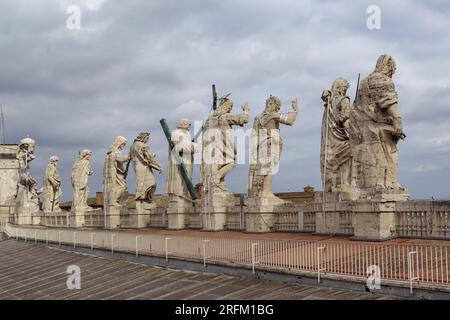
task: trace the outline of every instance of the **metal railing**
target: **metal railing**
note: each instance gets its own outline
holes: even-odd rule
[[[143,254],[159,255],[168,259],[173,257],[199,261],[205,265],[208,263],[225,264],[236,266],[246,266],[250,268],[276,270],[288,273],[300,273],[305,272],[322,278],[333,275],[351,279],[367,279],[369,270],[376,266],[382,281],[400,281],[412,286],[418,284],[432,284],[450,289],[449,274],[449,244],[414,244],[326,241],[313,241],[204,237],[155,234],[139,234],[128,232],[97,231],[41,229],[13,227],[7,223],[5,230],[10,237],[39,241],[106,249],[112,252],[122,251]]]

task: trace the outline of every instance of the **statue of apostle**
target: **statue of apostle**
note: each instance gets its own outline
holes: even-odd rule
[[[150,133],[146,132],[139,133],[130,149],[130,158],[134,169],[136,180],[136,192],[135,197],[138,213],[141,211],[141,206],[144,206],[153,202],[153,195],[156,189],[156,181],[152,170],[156,170],[162,173],[162,166],[157,159],[155,154],[151,151],[148,145]]]
[[[43,202],[43,210],[46,212],[61,211],[60,206],[60,199],[62,195],[61,186],[61,179],[58,171],[57,170],[57,165],[60,159],[56,156],[51,156],[47,167],[44,175],[43,186],[44,201]]]
[[[90,160],[92,153],[92,151],[88,149],[85,149],[80,152],[79,157],[75,162],[72,169],[71,179],[72,185],[74,192],[74,196],[72,206],[75,210],[87,210],[91,208],[87,204],[89,191],[88,184],[88,178],[93,172],[90,164]]]
[[[181,171],[178,166],[178,161],[181,160],[184,164],[189,177],[192,178],[193,170],[194,153],[198,152],[198,147],[197,143],[192,142],[190,136],[191,122],[188,118],[184,118],[179,121],[176,129],[171,134],[171,139],[174,144],[173,148],[169,150],[168,171],[166,179],[166,191],[170,198],[170,201],[176,201],[178,206],[189,205],[191,204],[191,198],[187,187],[182,177]]]
[[[272,193],[272,181],[273,175],[277,173],[282,149],[282,140],[280,136],[280,124],[292,125],[296,122],[298,108],[297,99],[292,100],[292,111],[285,114],[280,112],[281,102],[279,98],[271,95],[266,101],[265,106],[265,110],[255,118],[253,125],[251,139],[251,160],[249,173],[248,190],[249,198],[264,198],[272,203],[279,203],[283,202]]]

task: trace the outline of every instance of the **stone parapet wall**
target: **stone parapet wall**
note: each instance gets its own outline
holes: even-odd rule
[[[201,206],[184,208],[179,214],[183,215],[185,229],[224,230],[255,232],[300,232],[335,235],[345,235],[364,240],[384,240],[397,237],[405,237],[431,239],[450,239],[450,201],[418,201],[388,202],[364,201],[350,201],[331,203],[291,203],[275,206],[272,211],[257,212],[254,207],[234,204],[223,208],[223,212],[205,212]],[[61,212],[43,212],[32,217],[33,224],[38,224],[49,227],[79,227],[73,223],[75,213],[68,211]],[[169,228],[169,216],[175,213],[166,207],[156,207],[151,210],[146,227],[161,228]],[[105,224],[103,209],[97,209],[84,212],[83,227],[90,228],[104,228]],[[120,228],[135,228],[133,217],[137,214],[135,209],[129,209],[120,211]],[[0,221],[7,221],[9,213],[9,208],[0,207]],[[223,228],[217,227],[217,223],[223,223]]]

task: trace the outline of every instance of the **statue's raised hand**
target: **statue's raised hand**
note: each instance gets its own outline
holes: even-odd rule
[[[297,112],[298,110],[298,102],[297,98],[294,98],[292,101],[291,105],[294,112]]]
[[[249,107],[248,102],[245,102],[243,106],[242,105],[242,109],[244,113],[248,113],[249,111]]]

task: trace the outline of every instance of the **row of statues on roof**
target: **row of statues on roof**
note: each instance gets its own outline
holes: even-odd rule
[[[395,59],[388,55],[381,55],[378,60],[374,71],[359,83],[355,100],[352,105],[347,94],[349,82],[341,77],[335,80],[330,90],[325,90],[322,94],[325,108],[322,122],[321,141],[321,173],[324,191],[348,194],[353,200],[359,197],[362,189],[371,193],[383,191],[407,193],[397,180],[398,153],[397,148],[398,141],[405,138],[398,106],[397,95],[392,77],[396,69]],[[225,184],[225,176],[235,168],[237,152],[233,127],[246,125],[249,117],[249,105],[245,103],[240,114],[232,114],[233,102],[229,97],[224,97],[205,122],[202,130],[201,183],[203,187],[203,196],[212,206],[216,201],[229,202],[231,194]],[[103,198],[105,206],[122,206],[126,199],[127,191],[126,176],[131,162],[136,178],[136,189],[135,198],[138,211],[151,208],[156,187],[155,171],[162,173],[163,167],[148,145],[150,133],[142,131],[135,139],[128,154],[123,152],[128,140],[122,136],[117,137],[106,153],[103,176]],[[255,118],[251,129],[250,164],[248,179],[248,197],[270,205],[284,203],[272,193],[272,179],[277,170],[282,149],[282,140],[279,134],[280,124],[294,125],[298,111],[297,99],[292,100],[291,112],[281,113],[281,99],[271,95],[266,101],[264,111]],[[190,134],[191,120],[184,118],[179,121],[177,129],[169,133],[169,160],[166,178],[166,192],[177,206],[190,206],[195,196],[191,181],[193,172],[194,154],[201,148]],[[88,210],[88,177],[93,173],[89,162],[93,152],[87,149],[80,152],[72,170],[72,184],[74,191],[73,207],[77,210]],[[57,170],[58,156],[52,156],[45,172],[43,188],[44,199],[43,211],[58,211],[61,194],[61,180]],[[19,186],[29,191],[31,197],[38,197],[36,182],[29,174],[28,167],[34,156],[35,143],[31,138],[25,138],[20,143],[17,155],[20,168]]]

